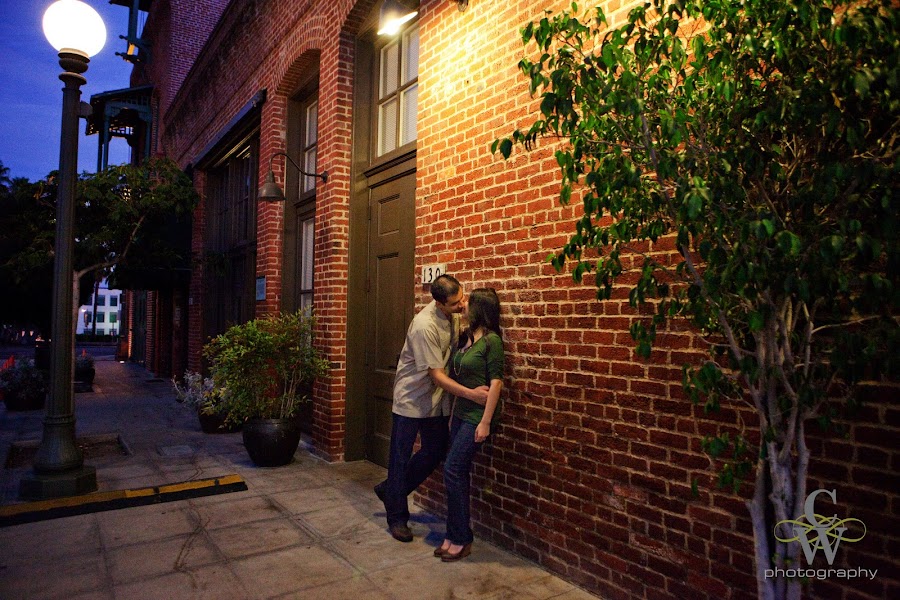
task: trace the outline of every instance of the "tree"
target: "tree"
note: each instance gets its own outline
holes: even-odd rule
[[[0,194],[8,194],[11,188],[12,182],[9,176],[10,172],[9,168],[4,166],[3,162],[0,160]]]
[[[35,265],[24,274],[15,258],[32,243],[36,227],[43,223],[46,227],[48,216],[37,209],[35,197],[40,187],[24,178],[12,178],[5,186],[6,190],[0,189],[0,285],[0,289],[16,292],[0,294],[0,318],[4,324],[32,328],[45,333],[49,331],[50,321],[52,273],[52,263]]]
[[[74,264],[73,281],[76,312],[79,304],[79,284],[85,275],[93,273],[98,280],[108,276],[115,270],[148,266],[165,268],[180,259],[170,245],[160,243],[173,225],[173,219],[188,219],[198,199],[189,177],[167,158],[151,158],[141,166],[125,165],[111,167],[96,174],[85,174],[80,177],[76,191]],[[35,269],[45,268],[53,261],[57,188],[55,173],[51,173],[46,180],[34,185],[32,202],[22,207],[17,219],[21,224],[21,232],[29,243],[14,255],[11,262],[16,266],[20,281],[27,281]]]
[[[715,411],[724,403],[749,403],[758,417],[757,428],[705,439],[703,449],[722,460],[719,483],[737,486],[744,476],[754,477],[753,496],[747,503],[754,531],[759,598],[800,597],[800,581],[764,577],[764,569],[799,564],[800,544],[785,542],[795,535],[779,522],[803,515],[810,453],[805,441],[807,423],[814,419],[827,423],[839,408],[850,404],[860,379],[897,378],[900,297],[897,201],[900,170],[900,16],[890,0],[764,0],[722,1],[654,0],[637,5],[620,28],[610,29],[601,8],[579,18],[577,7],[526,25],[521,34],[526,47],[536,50],[518,64],[540,102],[540,116],[527,128],[495,141],[492,150],[508,158],[516,144],[531,149],[541,137],[556,141],[563,205],[579,197],[585,210],[567,244],[549,260],[561,271],[569,261],[576,281],[593,272],[599,300],[609,299],[622,275],[634,273],[628,296],[632,306],[646,305],[653,310],[630,328],[638,356],[649,357],[657,330],[676,317],[689,320],[708,344],[709,358],[684,367],[683,387],[694,402]]]

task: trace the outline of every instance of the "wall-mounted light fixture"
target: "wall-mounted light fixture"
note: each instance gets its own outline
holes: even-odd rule
[[[397,33],[402,25],[415,17],[418,13],[418,9],[400,0],[384,0],[379,13],[379,20],[378,35],[393,35]]]
[[[258,199],[266,201],[281,201],[285,199],[284,193],[280,186],[276,183],[272,166],[273,159],[278,156],[284,156],[302,175],[320,178],[326,184],[328,176],[327,171],[320,173],[309,173],[303,170],[290,156],[283,152],[276,152],[269,158],[269,167],[264,184],[258,189]]]

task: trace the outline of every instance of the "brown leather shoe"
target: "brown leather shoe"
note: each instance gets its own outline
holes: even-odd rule
[[[443,553],[440,559],[444,562],[451,562],[460,560],[470,555],[471,549],[472,544],[470,543],[462,547],[462,549],[457,553],[453,554],[448,551]]]
[[[403,542],[413,542],[413,535],[409,527],[405,524],[400,523],[398,524],[389,525],[389,530],[392,536],[397,540]]]
[[[447,552],[447,550],[443,549],[443,548],[439,546],[434,550],[433,554],[434,556],[439,558],[444,556]]]

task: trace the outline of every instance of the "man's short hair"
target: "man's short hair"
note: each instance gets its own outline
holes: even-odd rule
[[[442,304],[446,304],[448,298],[458,293],[461,288],[460,283],[452,276],[444,274],[436,278],[431,284],[431,292],[433,299]]]

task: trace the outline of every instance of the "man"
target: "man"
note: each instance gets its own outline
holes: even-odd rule
[[[396,540],[410,543],[414,537],[408,525],[409,513],[407,496],[428,478],[444,457],[448,445],[450,406],[444,390],[482,404],[486,401],[488,388],[468,389],[450,379],[445,370],[449,358],[453,327],[453,315],[463,312],[466,306],[460,282],[448,275],[441,275],[431,285],[432,301],[415,316],[408,329],[405,341],[398,363],[393,393],[391,442],[387,479],[375,486],[374,491],[384,504],[390,533]],[[418,434],[421,439],[421,446],[418,452],[411,454]]]

